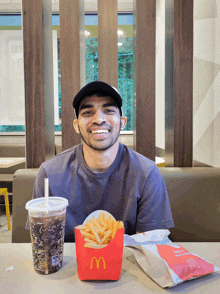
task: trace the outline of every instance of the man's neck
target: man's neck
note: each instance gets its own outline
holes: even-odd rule
[[[119,142],[118,141],[112,146],[106,150],[95,150],[90,147],[83,142],[83,154],[85,162],[89,169],[95,172],[103,172],[107,170],[115,160],[118,150],[119,146]]]

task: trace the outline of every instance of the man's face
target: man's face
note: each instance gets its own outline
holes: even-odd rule
[[[76,132],[80,134],[83,141],[86,144],[91,148],[95,150],[106,150],[115,144],[118,140],[120,133],[120,129],[125,127],[127,119],[125,117],[121,117],[119,110],[115,104],[114,100],[110,97],[98,97],[94,95],[90,97],[85,97],[82,101],[79,108],[79,115],[77,120],[74,120],[74,127]]]

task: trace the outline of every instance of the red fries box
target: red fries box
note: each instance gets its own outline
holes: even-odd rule
[[[114,237],[111,241],[106,247],[98,249],[84,247],[85,243],[86,243],[81,234],[80,230],[76,226],[75,231],[75,240],[76,252],[77,264],[78,276],[80,280],[119,280],[121,275],[122,263],[123,252],[124,234],[124,228],[117,229],[116,233]]]
[[[77,264],[78,276],[80,280],[119,280],[121,275],[122,261],[123,252],[124,232],[124,228],[118,229],[114,237],[110,243],[106,247],[99,249],[88,248],[84,247],[85,242],[79,229],[75,228],[75,240],[76,252]]]

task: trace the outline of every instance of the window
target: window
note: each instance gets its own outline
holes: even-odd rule
[[[132,73],[133,51],[133,14],[118,14],[118,88],[123,100],[123,107],[124,115],[128,117],[128,122],[125,131],[131,131],[133,122],[133,86]],[[98,80],[98,19],[97,14],[85,14],[85,59],[86,83],[96,80]],[[61,131],[61,89],[60,56],[60,38],[59,15],[52,15],[52,22],[53,30],[56,30],[57,34],[57,51],[58,73],[58,99],[59,123],[55,125],[55,131]],[[22,31],[22,24],[21,15],[0,15],[0,33],[4,31]],[[0,132],[19,132],[25,132],[25,125],[14,122],[10,125],[3,124],[3,113],[1,109],[0,114]],[[0,84],[3,80],[8,79],[7,72],[0,71]],[[0,101],[4,101],[1,97],[2,94],[7,99],[2,91],[0,91]],[[13,79],[18,79],[18,75],[14,75]],[[19,44],[15,37],[13,42]],[[22,88],[23,85],[17,80],[17,82]],[[23,42],[23,40],[19,40],[19,42]],[[24,75],[21,70],[21,75]],[[0,62],[2,62],[1,57],[0,58]]]

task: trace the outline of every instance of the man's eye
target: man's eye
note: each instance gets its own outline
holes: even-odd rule
[[[115,110],[113,109],[106,109],[106,113],[110,114],[115,112]]]
[[[92,111],[86,110],[88,111],[83,112],[82,115],[91,115]]]

